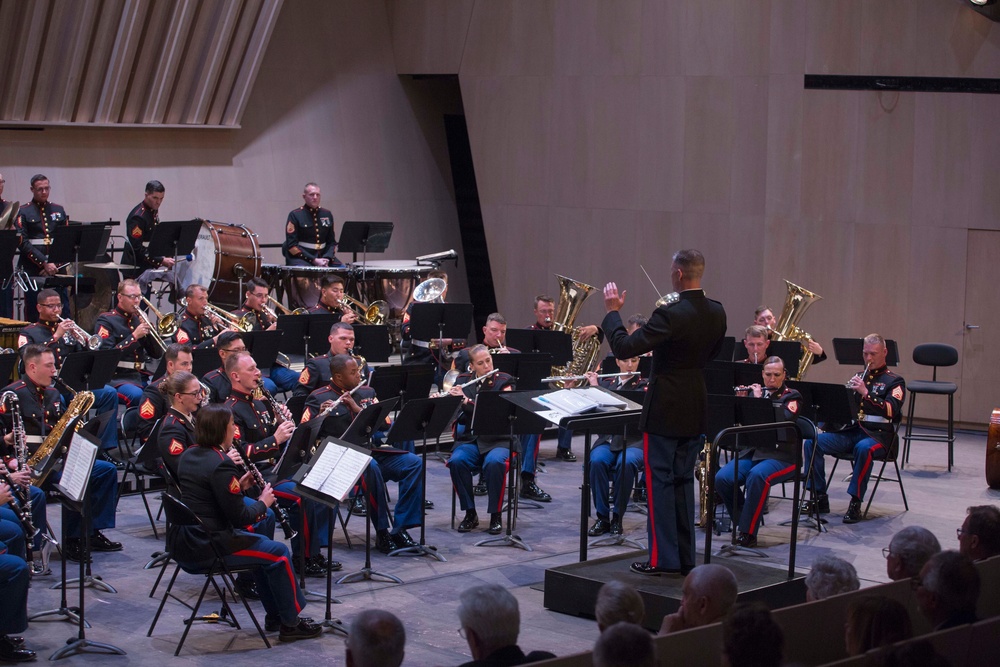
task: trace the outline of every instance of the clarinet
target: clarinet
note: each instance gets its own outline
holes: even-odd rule
[[[9,504],[18,517],[28,539],[34,538],[40,530],[32,524],[32,504],[30,498],[30,491],[15,483],[10,478],[9,473],[4,465],[3,478],[8,484],[13,498]],[[14,440],[14,450],[19,470],[27,470],[28,451],[24,426],[19,407],[18,397],[13,391],[9,391],[0,396],[0,405],[9,404],[13,424],[12,429]]]
[[[241,448],[234,440],[233,447],[241,460],[243,469],[250,473],[256,485],[263,489],[267,483],[257,467],[250,459],[246,450]],[[297,536],[297,531],[292,527],[289,519],[286,510],[275,503],[273,509],[274,509],[286,540],[290,540]]]
[[[281,406],[265,388],[262,380],[260,380],[257,386],[263,399],[267,402],[269,410],[274,418],[270,425],[277,426],[287,420],[279,409]]]

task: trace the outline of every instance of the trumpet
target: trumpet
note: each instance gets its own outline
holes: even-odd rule
[[[64,342],[70,344],[74,339],[89,350],[95,350],[99,348],[101,344],[101,339],[97,334],[92,335],[87,333],[84,329],[72,321],[57,315],[58,320],[60,323],[69,321],[70,329],[64,336]]]
[[[308,309],[304,308],[298,308],[291,310],[269,295],[266,300],[273,303],[278,312],[285,315],[299,315],[308,313]],[[264,303],[261,308],[273,319],[277,319],[277,315],[274,310],[273,310]]]
[[[848,388],[852,388],[853,380],[860,377],[862,380],[866,377],[870,367],[870,363],[867,363],[865,369],[860,374],[856,374],[849,379],[844,385]]]
[[[587,375],[568,375],[566,376],[553,376],[544,378],[540,381],[543,383],[562,382],[577,381],[587,379]],[[595,376],[598,378],[629,377],[641,374],[637,371],[633,372],[599,374]]]
[[[161,344],[163,339],[169,338],[175,334],[178,327],[176,315],[173,313],[163,314],[157,309],[153,305],[146,297],[140,296],[141,303],[152,312],[157,319],[156,326],[151,328],[158,334]],[[139,313],[144,321],[149,322],[148,318],[136,308],[136,312]]]
[[[366,305],[359,301],[347,295],[343,295],[340,300],[339,304],[342,309],[350,311],[356,314],[359,319],[359,324],[365,324],[380,325],[385,323],[388,315],[388,303],[381,300],[374,301],[370,305]]]

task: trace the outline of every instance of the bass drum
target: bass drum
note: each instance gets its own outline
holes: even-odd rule
[[[81,292],[75,302],[70,296],[71,305],[79,306],[73,319],[79,326],[89,333],[94,333],[96,321],[101,314],[114,308],[117,300],[116,293],[117,286],[123,277],[121,271],[113,269],[106,269],[84,266],[80,268],[80,275],[94,279],[94,292]]]
[[[256,234],[243,225],[203,220],[193,251],[193,258],[190,262],[181,261],[176,264],[177,279],[182,292],[191,284],[203,285],[208,291],[209,300],[215,305],[237,308],[243,302],[242,285],[251,277],[259,277],[262,260]]]

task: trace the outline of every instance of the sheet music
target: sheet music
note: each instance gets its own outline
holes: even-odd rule
[[[299,484],[341,501],[345,500],[372,458],[369,455],[350,447],[342,445],[331,440],[326,442],[313,458],[310,469]]]
[[[97,456],[98,447],[78,433],[74,432],[64,464],[61,478],[57,486],[61,493],[71,500],[78,503],[84,498],[90,478],[90,474]]]

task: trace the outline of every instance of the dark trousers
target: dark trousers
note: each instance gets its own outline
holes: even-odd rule
[[[815,447],[817,449],[809,482],[809,487],[819,494],[827,493],[824,455],[844,455],[851,454],[853,458],[853,474],[848,486],[849,495],[860,500],[864,498],[872,469],[874,460],[883,460],[887,453],[885,446],[870,436],[861,427],[855,427],[839,432],[826,432],[821,434],[815,442],[808,440],[804,440],[804,460],[808,463]]]
[[[374,452],[373,458],[362,478],[362,487],[369,504],[369,510],[375,512],[372,521],[376,530],[385,530],[391,527],[393,533],[420,525],[423,502],[421,485],[422,471],[422,459],[413,454],[386,454]],[[395,509],[395,522],[390,522],[388,496],[385,485],[386,480],[399,482],[399,495]]]
[[[494,448],[485,454],[480,453],[478,445],[474,443],[465,443],[455,447],[447,464],[462,511],[475,510],[475,499],[472,480],[473,473],[481,469],[488,491],[488,512],[493,513],[501,512],[506,481],[509,452],[508,448],[500,446]]]
[[[117,500],[117,470],[113,464],[99,459],[94,462],[88,487],[90,522],[91,533],[115,526],[115,516]],[[82,537],[80,533],[82,518],[78,512],[67,509],[64,503],[63,508],[63,518],[67,538],[77,538]],[[49,475],[46,484],[53,484],[59,481],[61,474],[60,470]]]
[[[650,563],[657,568],[686,570],[695,567],[695,546],[694,523],[695,504],[694,483],[694,469],[701,446],[701,437],[676,438],[644,433],[644,455],[648,510],[648,532]]]
[[[0,541],[0,589],[3,593],[0,597],[0,635],[6,635],[20,633],[26,630],[28,626],[27,613],[27,601],[29,582],[29,569],[25,560],[17,556],[7,553],[7,545]]]
[[[733,459],[717,472],[715,479],[715,490],[722,498],[731,517],[738,517],[740,533],[756,534],[771,485],[794,479],[795,465],[773,459],[753,461],[746,459],[739,459],[738,474],[739,479],[735,479],[737,468],[736,459]],[[734,485],[743,486],[745,490],[737,492],[738,507],[733,507]]]
[[[613,452],[607,443],[594,447],[591,453],[590,479],[596,513],[600,518],[610,519],[610,493],[609,488],[612,484],[615,488],[614,513],[620,517],[624,515],[628,505],[628,501],[640,469],[643,467],[643,451],[637,447],[626,448],[624,457],[626,469],[623,476],[621,472],[622,451]]]
[[[251,546],[226,556],[225,561],[231,567],[250,565],[259,565],[252,573],[263,605],[268,616],[279,617],[283,625],[292,626],[297,624],[299,614],[306,604],[306,600],[298,586],[290,560],[289,550],[284,544],[259,535],[242,531],[236,531],[255,540]]]
[[[273,486],[275,497],[288,512],[290,523],[298,533],[291,541],[291,552],[297,556],[303,548],[305,557],[319,556],[321,546],[325,546],[332,510],[326,505],[304,498],[295,492],[295,483],[289,480],[285,480]]]

